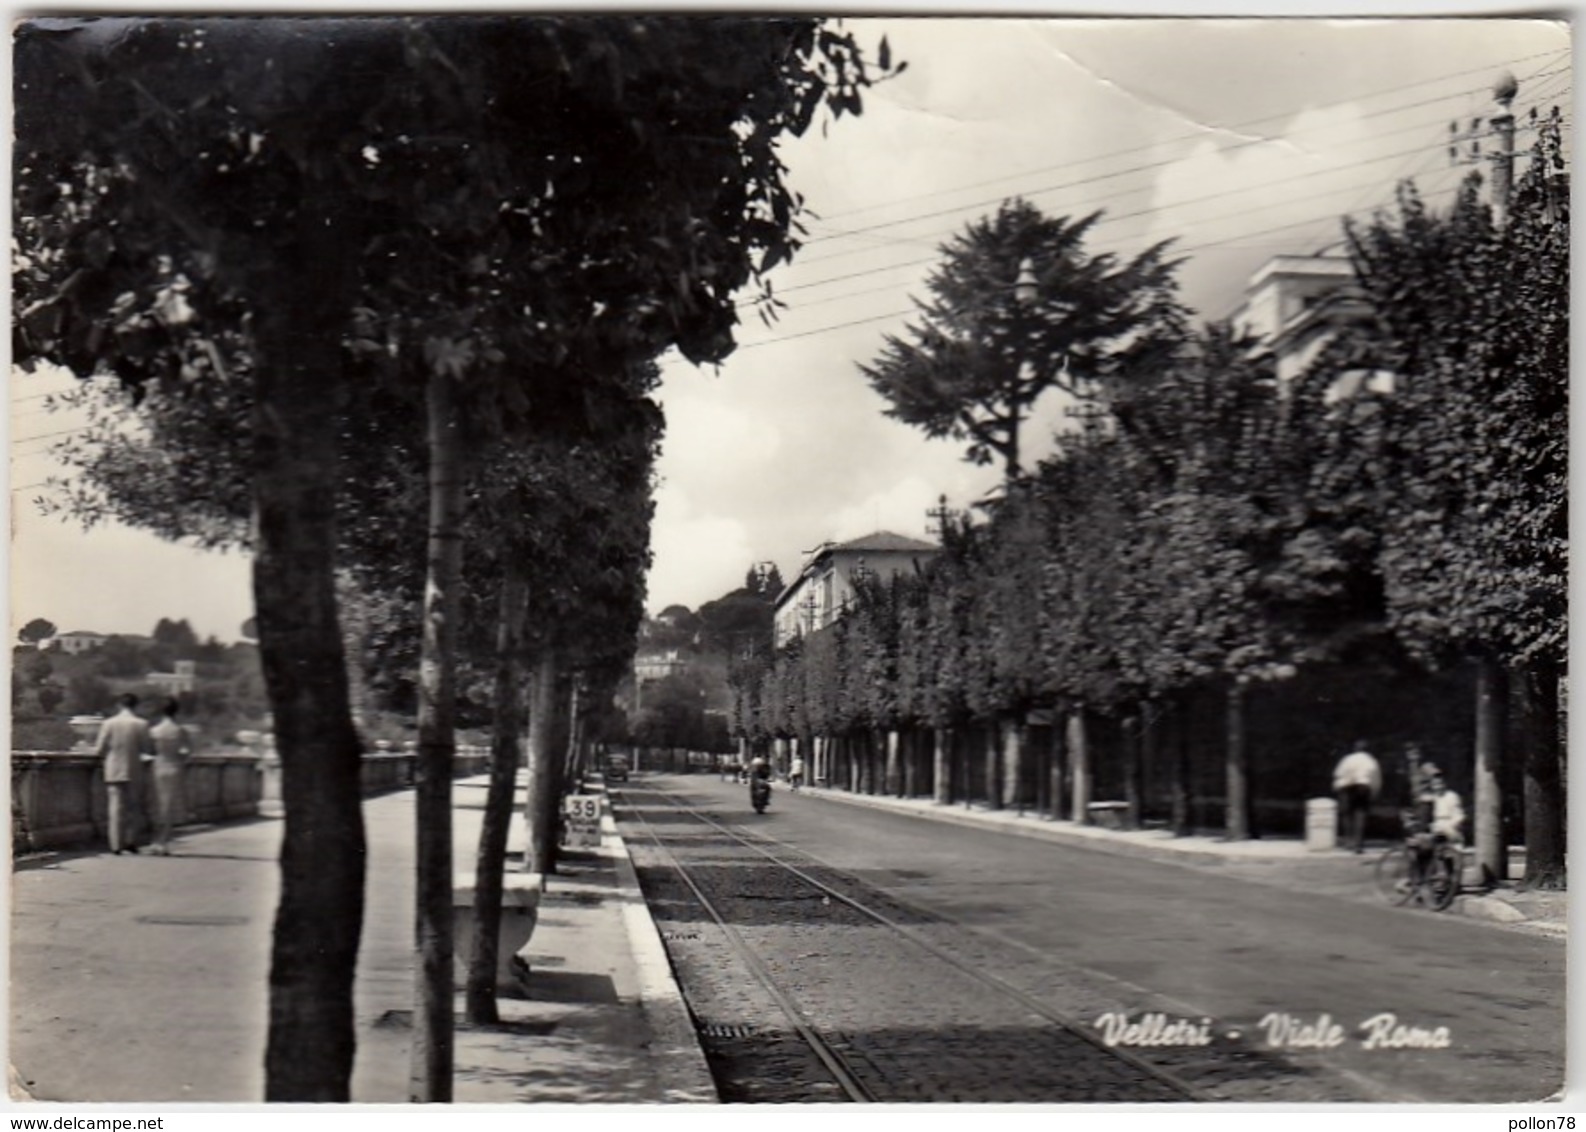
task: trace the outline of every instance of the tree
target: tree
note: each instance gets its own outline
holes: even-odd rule
[[[36,695],[42,713],[47,716],[53,714],[65,697],[66,693],[56,681],[46,681],[38,685]]]
[[[1125,263],[1108,254],[1088,255],[1083,245],[1100,212],[1077,220],[1048,218],[1023,200],[1004,203],[993,218],[976,221],[940,248],[943,262],[927,279],[928,300],[916,302],[922,319],[906,328],[906,337],[889,335],[880,357],[860,370],[889,404],[888,415],[919,427],[929,436],[969,440],[968,459],[982,465],[1001,458],[1008,482],[1021,475],[1020,427],[1038,398],[1055,387],[1074,395],[1090,392],[1118,372],[1177,344],[1184,315],[1175,295],[1174,264],[1164,259],[1168,244],[1158,244]]]
[[[56,635],[58,629],[53,622],[43,618],[33,618],[19,630],[18,639],[25,643],[39,646]]]
[[[476,930],[467,983],[467,1011],[473,1022],[495,1019],[495,933],[524,704],[525,667],[534,670],[528,682],[541,692],[543,725],[545,688],[554,688],[557,665],[581,669],[587,693],[583,699],[596,713],[632,654],[643,601],[643,574],[648,564],[649,483],[660,427],[660,410],[644,397],[658,378],[656,367],[648,363],[631,371],[632,395],[623,412],[612,411],[600,434],[549,436],[505,447],[476,496],[474,521],[494,528],[497,538],[480,542],[481,557],[495,558],[499,593],[491,776],[476,863]],[[530,786],[525,803],[529,834],[525,867],[531,871],[553,871],[562,761],[553,747],[554,730],[540,726],[531,733]]]
[[[43,654],[35,654],[29,658],[22,667],[30,686],[39,687],[49,682],[53,676],[55,671],[54,665],[49,657]]]
[[[533,393],[599,405],[601,367],[555,389],[502,379],[504,358],[561,367],[573,327],[601,336],[616,325],[642,357],[675,342],[692,359],[720,359],[731,346],[735,290],[792,253],[796,197],[784,185],[775,139],[805,130],[823,104],[835,115],[858,112],[870,75],[852,38],[805,19],[721,24],[712,21],[463,19],[349,25],[328,21],[35,21],[18,36],[20,238],[18,357],[47,356],[87,376],[106,361],[137,398],[150,389],[179,394],[188,375],[202,375],[195,403],[219,384],[247,391],[247,492],[255,519],[255,593],[261,656],[274,710],[287,817],[272,969],[267,1099],[346,1100],[353,1050],[351,987],[362,920],[363,833],[358,816],[358,739],[352,727],[335,588],[339,415],[332,410],[354,396],[349,353],[365,360],[386,351],[431,401],[436,532],[448,547],[457,503],[451,459],[462,425],[545,411]],[[424,958],[432,989],[449,984],[449,909],[440,914],[434,854],[423,854]],[[444,705],[456,572],[438,555],[427,622],[438,631],[431,702]],[[427,731],[427,779],[447,760],[450,727],[439,717]],[[418,1095],[444,1100],[443,1049],[426,1060]],[[427,994],[422,1036],[440,1011]],[[437,813],[438,781],[423,807]],[[262,25],[272,50],[257,50]]]
[[[175,621],[162,617],[155,626],[152,636],[155,642],[172,647],[182,653],[190,653],[197,649],[199,643],[196,634],[186,619]]]
[[[112,687],[99,677],[89,672],[80,672],[68,678],[64,703],[66,712],[73,714],[89,714],[105,712],[111,703],[113,695]]]
[[[1431,665],[1468,658],[1479,671],[1475,835],[1479,861],[1492,880],[1505,872],[1499,782],[1509,687],[1524,705],[1527,883],[1547,888],[1564,884],[1563,791],[1560,784],[1559,683],[1566,662],[1569,214],[1558,125],[1543,123],[1531,166],[1518,185],[1506,224],[1499,226],[1470,179],[1447,214],[1434,214],[1408,184],[1399,193],[1397,214],[1346,227],[1358,278],[1374,309],[1374,325],[1341,341],[1312,377],[1319,384],[1371,369],[1394,374],[1393,393],[1355,398],[1346,415],[1372,460],[1352,481],[1359,490],[1374,490],[1381,534],[1378,558],[1390,626],[1409,652]]]
[[[769,653],[774,637],[774,602],[781,586],[774,590],[768,586],[766,573],[751,569],[744,586],[701,605],[696,617],[700,649],[726,656],[743,656]]]

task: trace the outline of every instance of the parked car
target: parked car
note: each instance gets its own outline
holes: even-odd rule
[[[629,759],[625,753],[613,753],[606,756],[603,773],[606,780],[625,782],[629,780]]]

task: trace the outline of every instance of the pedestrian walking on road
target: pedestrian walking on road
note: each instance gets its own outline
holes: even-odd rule
[[[103,759],[103,776],[107,789],[110,850],[115,854],[137,851],[136,841],[141,818],[141,756],[154,750],[149,725],[134,712],[139,699],[128,692],[117,698],[119,711],[101,724],[95,748],[96,755]]]
[[[805,771],[804,761],[801,755],[795,755],[791,761],[788,774],[789,783],[793,791],[797,791],[803,783]]]
[[[157,854],[170,856],[170,844],[174,827],[185,818],[186,807],[184,785],[186,760],[192,752],[188,731],[175,721],[180,708],[176,698],[168,698],[163,707],[161,720],[149,730],[155,749],[154,782],[156,803],[155,814],[155,833],[152,851]]]
[[[1345,841],[1356,854],[1363,851],[1365,824],[1370,805],[1382,789],[1382,771],[1377,759],[1369,753],[1365,740],[1357,740],[1352,749],[1336,766],[1333,776],[1333,790],[1338,797]]]

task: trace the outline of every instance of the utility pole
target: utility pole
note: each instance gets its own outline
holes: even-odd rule
[[[1505,222],[1508,214],[1513,183],[1515,121],[1511,107],[1518,90],[1518,83],[1512,74],[1505,72],[1495,84],[1494,95],[1501,112],[1491,120],[1499,151],[1493,156],[1493,202],[1500,224]]]
[[[927,533],[936,537],[945,544],[950,522],[955,512],[948,508],[946,495],[942,493],[939,497],[937,506],[927,511],[927,515],[935,524],[927,528]]]
[[[1501,225],[1507,219],[1514,177],[1515,137],[1516,130],[1512,104],[1518,93],[1519,83],[1511,73],[1503,72],[1494,84],[1493,93],[1499,112],[1486,121],[1479,117],[1472,119],[1468,130],[1462,132],[1458,121],[1450,122],[1450,163],[1468,165],[1491,164],[1491,202]],[[1490,152],[1483,151],[1482,140],[1490,137],[1495,144]],[[1484,125],[1491,128],[1487,131],[1482,130]]]
[[[1507,680],[1499,659],[1488,654],[1478,660],[1475,714],[1472,833],[1475,858],[1484,886],[1490,887],[1507,881],[1507,840],[1503,826],[1503,773]],[[1500,111],[1490,119],[1491,135],[1495,142],[1495,152],[1485,155],[1481,151],[1479,118],[1472,122],[1469,162],[1489,160],[1492,167],[1492,204],[1500,227],[1508,220],[1514,176],[1515,126],[1512,104],[1518,92],[1518,81],[1506,71],[1494,83],[1493,94]],[[1457,147],[1452,151],[1456,162],[1460,161]]]

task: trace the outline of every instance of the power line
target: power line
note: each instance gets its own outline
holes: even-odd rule
[[[923,220],[937,219],[1000,204],[1004,198],[999,197],[881,222],[810,241],[812,245],[823,240],[837,240]],[[1124,176],[1153,170],[1179,163],[1183,158],[1174,156],[1055,184],[1021,191],[1020,195],[1032,197],[1071,188],[1097,184]],[[1434,105],[1469,96],[1474,91],[1467,89],[1455,93],[1404,105],[1371,112],[1360,116],[1361,121],[1428,105]],[[1217,155],[1258,145],[1272,144],[1271,140],[1263,138],[1229,143],[1214,150]],[[858,249],[804,259],[805,266],[871,249]],[[1073,162],[1053,169],[1071,168],[1085,162]],[[1402,131],[1391,131],[1383,137]]]
[[[952,194],[1030,176],[1035,176],[1080,164],[1087,164],[1148,151],[1157,145],[1197,140],[1202,134],[1195,132],[1168,139],[1163,142],[1131,147],[1049,166],[1036,167],[1022,172],[965,184],[952,188],[907,196],[834,214],[826,219],[839,219],[885,208],[898,204]],[[1510,60],[1449,73],[1407,84],[1402,84],[1311,108],[1328,109],[1351,103],[1367,102],[1383,96],[1485,72],[1490,73],[1493,66],[1517,66],[1544,58],[1550,61],[1569,57],[1570,50],[1566,48],[1542,52]],[[1253,119],[1222,128],[1228,132],[1238,132],[1291,117],[1292,113],[1284,112]],[[1457,97],[1479,92],[1468,88],[1448,97]]]
[[[13,438],[12,443],[17,444],[33,441],[47,440],[78,433],[84,430],[80,427],[63,429],[53,432]]]
[[[1235,248],[1254,248],[1264,246],[1260,243],[1249,242],[1260,236],[1277,234],[1295,229],[1308,227],[1331,220],[1343,220],[1341,215],[1333,213],[1322,213],[1300,220],[1238,235],[1229,239],[1177,246],[1173,249],[1175,253],[1201,252]],[[862,325],[915,315],[919,311],[909,310],[853,320],[762,340],[740,346],[741,351],[810,337]],[[1355,186],[1320,195],[1333,195],[1337,192],[1354,190]],[[1275,246],[1287,241],[1276,241],[1267,246]],[[880,270],[890,270],[908,265],[894,265],[894,267]],[[934,258],[920,263],[935,263]],[[856,276],[875,272],[859,272]]]
[[[1411,154],[1442,150],[1446,143],[1441,140],[1406,151],[1400,150],[1318,171],[1312,170],[1289,176],[1245,186],[1227,191],[1173,201],[1166,204],[1103,217],[1096,223],[1096,228],[1148,215],[1165,213],[1171,210],[1214,200],[1222,200],[1245,193],[1266,190],[1298,181],[1315,179],[1400,158],[1407,152]],[[1351,191],[1362,186],[1351,185],[1306,197],[1292,198],[1249,206],[1235,212],[1223,213],[1196,221],[1199,225],[1213,223],[1235,216],[1243,216],[1249,213],[1313,198],[1318,195],[1332,195],[1338,192]],[[784,295],[823,284],[825,280],[784,288],[780,293]],[[1372,184],[1381,184],[1380,179],[1373,179]],[[837,279],[846,279],[854,276],[842,276]],[[910,261],[909,266],[915,265],[916,261]]]
[[[1299,197],[1291,197],[1250,206],[1234,212],[1220,213],[1194,222],[1201,227],[1213,225],[1228,219],[1246,217],[1258,212],[1306,201],[1326,198],[1345,193],[1355,193],[1363,187],[1370,193],[1379,189],[1385,181],[1374,176],[1364,185],[1351,183]],[[1402,157],[1406,151],[1398,151],[1320,172],[1311,172],[1260,184],[1254,188],[1267,188],[1298,180],[1309,180]],[[1101,223],[1112,223],[1170,210],[1185,205],[1226,198],[1247,190],[1237,189],[1230,192],[1173,202],[1168,205],[1105,217]],[[887,284],[799,303],[801,309],[862,297],[891,290],[893,285]],[[1443,141],[1408,151],[1412,163],[1419,156],[1425,166],[1428,154],[1433,158],[1445,147]],[[935,258],[875,269],[867,274],[885,274],[905,267],[937,263]],[[826,284],[819,282],[786,288],[782,295]],[[1362,197],[1360,204],[1353,206],[1340,215],[1352,214],[1370,202]],[[1396,173],[1388,182],[1396,185],[1403,178]],[[1174,253],[1187,249],[1173,248]],[[750,300],[741,306],[753,305]]]
[[[895,312],[794,333],[743,345],[738,349],[746,350],[831,332],[856,326],[892,319],[907,317],[918,312],[912,311]]]
[[[1166,213],[1174,209],[1213,200],[1222,200],[1248,192],[1263,191],[1298,181],[1313,180],[1407,156],[1413,161],[1417,155],[1438,155],[1448,145],[1446,137],[1440,137],[1436,142],[1383,154],[1319,171],[1311,171],[1247,185],[1224,192],[1173,201],[1166,204],[1103,217],[1096,223],[1098,228],[1147,215]],[[776,294],[783,296],[833,284],[938,263],[940,258],[933,256],[895,262],[783,288]],[[1297,198],[1291,197],[1202,218],[1193,222],[1199,227],[1304,200],[1320,199],[1363,188],[1368,191],[1382,183],[1381,179],[1374,179],[1364,185],[1346,185]],[[878,288],[846,293],[842,298],[860,297],[886,288]],[[1176,247],[1175,252],[1219,245],[1219,241],[1213,244],[1192,245]],[[1396,173],[1389,182],[1396,185],[1402,178]],[[752,299],[739,304],[740,308],[755,305]],[[1362,205],[1349,208],[1348,213],[1357,212]],[[1423,159],[1421,167],[1430,164]],[[1524,124],[1519,130],[1531,128]]]
[[[1440,141],[1406,151],[1402,150],[1338,166],[1323,172],[1311,171],[1217,194],[1177,201],[1167,205],[1141,209],[1102,218],[1097,227],[1207,201],[1224,199],[1245,192],[1267,189],[1300,180],[1309,180],[1410,155],[1441,151],[1447,143]],[[776,293],[781,296],[860,278],[939,263],[939,256],[901,261],[783,288]],[[1276,207],[1357,190],[1382,184],[1380,179],[1375,179],[1365,186],[1352,184],[1297,198],[1291,197],[1203,218],[1194,222],[1202,226]],[[843,298],[857,297],[874,292],[868,290],[846,293]],[[750,300],[740,305],[746,307],[754,305]],[[1189,249],[1178,246],[1175,253]]]

